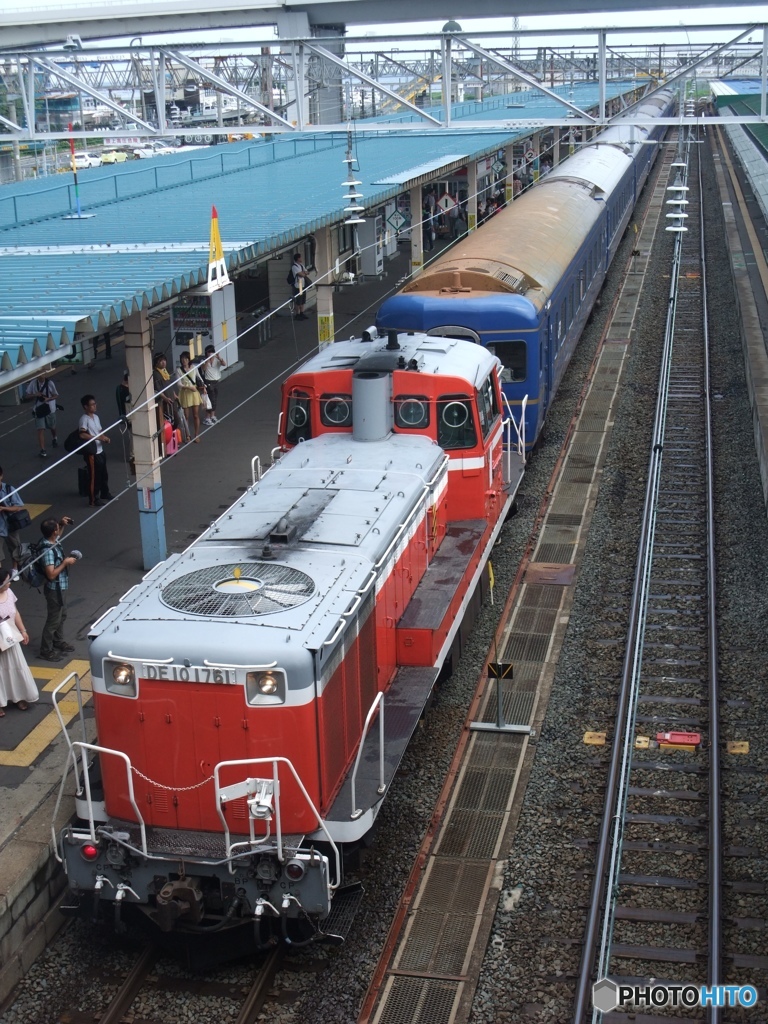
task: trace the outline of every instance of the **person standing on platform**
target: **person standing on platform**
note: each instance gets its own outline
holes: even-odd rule
[[[47,608],[47,618],[42,632],[39,656],[44,660],[55,662],[61,660],[65,653],[74,651],[74,647],[64,640],[63,629],[67,614],[67,604],[66,600],[69,583],[68,569],[78,561],[80,554],[76,552],[66,558],[60,545],[64,527],[73,523],[72,518],[64,516],[59,520],[52,518],[44,520],[40,527],[43,538],[43,551],[40,564],[46,579],[44,590]]]
[[[80,439],[93,442],[82,450],[89,477],[89,506],[94,507],[102,506],[103,502],[113,500],[113,496],[109,491],[107,467],[103,444],[110,444],[110,439],[103,431],[97,412],[97,404],[94,396],[89,394],[80,398],[84,414],[80,417],[79,426]]]
[[[304,309],[306,302],[306,294],[308,286],[311,284],[311,279],[302,262],[301,257],[299,252],[295,252],[292,257],[292,264],[290,269],[290,273],[293,279],[292,285],[293,293],[294,319],[299,320],[307,320],[308,318],[304,313]]]
[[[11,575],[8,570],[3,568],[0,572],[0,621],[12,623],[21,637],[0,653],[0,717],[5,717],[5,708],[9,702],[15,703],[19,710],[24,711],[40,697],[37,687],[20,647],[29,643],[29,637],[17,606],[17,600],[11,589]]]
[[[188,434],[191,434],[190,415],[194,426],[194,443],[199,443],[200,419],[200,409],[202,402],[200,391],[204,386],[199,376],[197,369],[191,362],[189,351],[185,351],[180,354],[180,365],[177,369],[176,374],[179,385],[179,401],[182,413],[186,421]]]
[[[207,394],[210,401],[210,409],[204,421],[205,426],[218,422],[217,414],[218,389],[221,378],[221,371],[227,365],[223,359],[216,351],[214,345],[208,345],[205,350],[205,358],[199,369],[203,381],[207,389]]]
[[[53,449],[58,446],[56,420],[58,390],[48,374],[44,372],[28,385],[26,391],[26,397],[34,399],[35,403],[33,410],[41,458],[47,458],[47,453],[45,443],[45,430],[50,429]]]
[[[26,511],[26,507],[23,503],[17,490],[10,485],[3,482],[3,470],[0,466],[0,534],[8,557],[12,564],[12,574],[14,583],[18,578],[17,571],[21,557],[21,549],[20,530],[12,528],[7,515],[22,511]]]

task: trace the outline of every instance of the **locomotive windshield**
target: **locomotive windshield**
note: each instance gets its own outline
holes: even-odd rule
[[[472,408],[474,403],[464,395],[442,395],[438,400],[438,443],[444,450],[475,447],[477,438]]]
[[[286,440],[289,444],[293,444],[310,439],[312,435],[310,412],[310,396],[304,391],[294,391],[289,398],[286,419]]]

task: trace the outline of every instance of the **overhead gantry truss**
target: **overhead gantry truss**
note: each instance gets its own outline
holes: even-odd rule
[[[738,123],[765,120],[766,66],[766,25],[739,26],[727,43],[689,45],[683,54],[677,43],[620,48],[608,45],[609,34],[628,30],[590,30],[596,47],[571,46],[571,54],[555,47],[520,48],[519,33],[483,33],[484,46],[459,30],[404,38],[415,49],[389,54],[340,53],[355,40],[341,36],[284,40],[256,40],[229,53],[210,44],[189,46],[139,46],[69,50],[26,49],[0,52],[0,140],[23,143],[94,136],[93,126],[71,131],[60,125],[50,130],[40,112],[46,100],[66,92],[87,98],[113,118],[112,127],[100,132],[106,142],[124,137],[174,137],[197,130],[191,122],[167,124],[168,107],[189,81],[219,98],[204,132],[215,136],[251,130],[270,134],[343,131],[350,121],[368,113],[358,127],[366,132],[492,128],[502,131],[525,126],[528,120],[506,118],[501,107],[497,119],[474,117],[465,104],[459,121],[453,101],[462,88],[470,86],[479,99],[528,88],[554,102],[563,115],[536,120],[536,126],[605,125],[623,112],[610,114],[606,98],[610,83],[621,79],[646,93],[662,85],[669,86],[696,75],[722,77],[723,73],[748,70],[763,77],[763,108],[759,116],[735,118]],[[598,101],[586,111],[561,87],[585,81],[598,83]],[[320,118],[312,115],[311,98],[323,89],[339,92]],[[428,97],[424,107],[413,100],[420,91]],[[230,105],[227,119],[221,110],[224,97]],[[761,36],[759,44],[751,41],[755,32]]]

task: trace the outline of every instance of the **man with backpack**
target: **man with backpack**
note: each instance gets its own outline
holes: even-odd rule
[[[61,661],[66,652],[72,652],[75,648],[64,640],[63,629],[67,614],[66,599],[69,583],[68,568],[78,560],[79,553],[65,557],[60,543],[64,527],[74,522],[70,517],[65,516],[58,520],[50,518],[43,521],[40,527],[43,539],[39,564],[45,577],[44,592],[47,608],[47,617],[42,633],[39,656],[44,660],[55,662]]]

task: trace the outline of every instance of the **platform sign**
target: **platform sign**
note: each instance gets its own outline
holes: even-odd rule
[[[437,201],[437,205],[441,207],[443,211],[447,213],[457,205],[453,197],[450,194],[446,193]]]
[[[388,223],[397,233],[407,222],[406,218],[400,211],[396,210],[386,219]]]
[[[505,168],[505,164],[500,160],[496,160],[492,165],[492,169],[496,174],[500,174]]]
[[[498,679],[513,679],[513,663],[494,662],[490,662],[488,666],[488,677]]]
[[[526,150],[524,155],[526,160],[530,160],[529,161],[534,159],[535,155],[534,151],[531,149],[527,149],[529,150]]]

